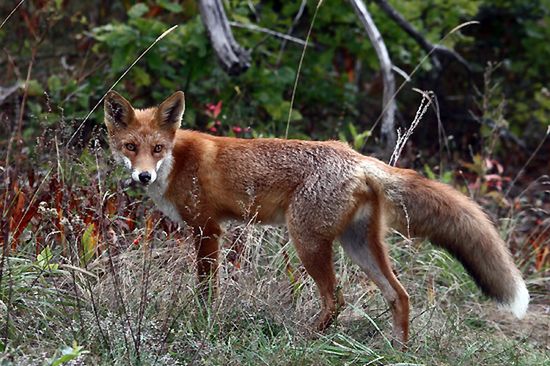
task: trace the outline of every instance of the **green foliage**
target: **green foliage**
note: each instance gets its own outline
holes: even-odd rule
[[[216,134],[232,134],[232,126],[254,129],[247,136],[282,135],[286,129],[293,87],[303,46],[256,31],[233,27],[236,41],[252,53],[252,67],[239,77],[230,77],[223,72],[216,61],[195,3],[191,1],[156,0],[103,4],[100,11],[110,15],[100,24],[94,23],[92,15],[74,16],[62,2],[52,2],[32,15],[68,22],[75,27],[70,37],[89,42],[85,63],[72,62],[64,72],[53,72],[30,78],[28,110],[30,116],[24,136],[31,138],[41,132],[35,122],[54,123],[64,117],[82,119],[109,88],[161,33],[177,23],[178,28],[162,40],[136,64],[116,87],[142,107],[157,103],[173,91],[182,88],[187,94],[187,109],[183,120],[186,127],[207,129],[210,122],[204,106],[222,100],[225,107]],[[511,130],[521,137],[527,123],[548,124],[548,94],[545,82],[549,76],[545,61],[550,56],[549,37],[549,1],[498,0],[493,2],[461,0],[450,3],[444,0],[428,0],[420,2],[389,1],[430,42],[437,43],[450,31],[462,22],[478,18],[482,24],[470,26],[446,38],[445,45],[458,51],[472,65],[474,82],[479,83],[487,60],[502,61],[503,67],[494,76],[497,81],[512,81],[503,84],[502,93],[507,102],[504,111]],[[381,92],[376,85],[379,63],[362,26],[350,6],[337,0],[327,0],[321,4],[303,65],[290,118],[290,137],[320,139],[344,137],[357,147],[357,135],[369,130],[380,111]],[[309,2],[300,19],[294,24],[301,2],[257,1],[234,0],[224,2],[229,19],[247,25],[255,25],[284,34],[293,26],[292,36],[305,39],[317,2]],[[425,54],[424,50],[372,2],[367,5],[388,47],[392,61],[405,72],[410,72]],[[8,45],[7,50],[29,57],[35,44],[26,38],[17,49],[9,33],[1,29],[0,39]],[[406,121],[415,112],[406,90],[397,98]],[[459,78],[452,81],[453,94],[465,95],[469,86]],[[425,61],[418,76],[421,81],[432,71],[430,61]],[[359,134],[338,131],[352,122]],[[101,120],[101,107],[91,117],[98,125]],[[438,77],[452,80],[453,67]],[[467,114],[474,106],[459,107]],[[48,94],[45,106],[43,92]],[[511,43],[505,40],[515,35]],[[519,79],[521,87],[515,87]],[[506,47],[499,46],[506,41]]]
[[[454,28],[460,24],[473,18],[476,14],[483,1],[462,0],[450,2],[443,0],[430,0],[421,2],[399,1],[389,1],[394,8],[404,16],[415,28],[419,30],[428,41],[434,44],[439,44],[441,39]],[[376,7],[372,7],[373,17],[380,30],[389,49],[393,61],[405,70],[409,70],[416,66],[425,53],[414,40],[407,36],[405,32],[388,19],[386,14]],[[462,33],[456,33],[446,39],[444,45],[453,49],[458,43],[471,43],[473,40]],[[422,65],[423,69],[428,71],[432,65],[428,62]],[[373,59],[373,68],[377,64],[377,60]]]
[[[82,346],[78,346],[78,343],[74,340],[72,346],[67,346],[62,348],[60,352],[62,354],[59,356],[54,356],[49,362],[49,366],[59,366],[65,364],[70,361],[74,360],[83,355],[90,352],[85,350]]]
[[[58,269],[59,265],[55,263],[52,263],[53,255],[49,246],[47,246],[37,255],[37,259],[35,263],[35,264],[38,268],[39,269],[43,271],[54,271]]]
[[[349,134],[347,134],[343,131],[339,132],[339,139],[342,141],[351,141],[352,147],[357,150],[359,150],[363,147],[365,142],[367,138],[371,136],[371,130],[366,130],[362,132],[358,132],[357,128],[353,123],[349,122],[347,126],[347,131],[348,129]]]
[[[157,0],[157,4],[163,8],[167,10],[172,13],[180,13],[183,11],[183,7],[177,2],[171,2],[167,0]]]
[[[85,230],[82,236],[81,242],[82,246],[82,250],[81,261],[85,267],[91,261],[95,254],[96,248],[98,242],[98,238],[95,232],[95,227],[94,223],[90,223]]]
[[[67,278],[67,272],[59,269],[59,265],[53,262],[53,253],[46,247],[37,257],[36,261],[31,260],[20,257],[8,257],[2,259],[3,269],[0,285],[0,310],[4,324],[4,330],[1,347],[9,354],[22,343],[35,342],[38,334],[49,334],[52,329],[62,333],[71,326],[72,318],[72,313],[66,311],[74,306],[74,300],[67,291],[59,288],[56,282],[61,278]],[[60,336],[55,342],[73,336],[68,333]],[[0,364],[3,358],[0,354]],[[58,322],[61,317],[63,321]]]
[[[548,106],[550,97],[545,90],[550,73],[546,60],[550,57],[550,49],[548,40],[550,36],[550,1],[546,0],[531,1],[511,0],[500,0],[491,2],[484,2],[481,7],[477,16],[484,26],[484,34],[488,34],[483,43],[478,46],[479,54],[487,60],[502,62],[502,67],[494,74],[495,82],[500,82],[503,96],[506,101],[505,113],[511,130],[521,137],[526,131],[526,127],[530,126],[540,132],[542,127],[548,124]],[[506,47],[499,47],[504,43]],[[538,140],[539,136],[533,136]]]
[[[438,177],[433,171],[430,167],[429,165],[425,164],[424,167],[424,172],[427,178],[431,179],[432,180],[439,180],[444,183],[450,184],[454,181],[453,177],[454,173],[451,171],[447,171],[441,172],[440,176]]]
[[[534,99],[538,104],[540,108],[536,109],[534,113],[538,120],[539,120],[546,125],[550,125],[550,91],[546,87],[542,87],[539,91],[535,91]]]
[[[291,90],[296,76],[296,63],[302,48],[292,44],[282,53],[281,41],[261,34],[235,29],[237,38],[244,47],[253,49],[254,62],[250,70],[236,78],[229,78],[218,66],[208,45],[208,41],[198,14],[192,10],[178,9],[163,1],[161,7],[174,11],[182,11],[187,20],[145,56],[144,61],[133,67],[127,84],[139,89],[174,90],[183,87],[191,100],[186,111],[185,124],[193,127],[196,120],[204,119],[204,104],[223,100],[227,107],[221,121],[238,121],[241,125],[254,127],[271,134],[280,134],[284,130],[289,114]],[[349,39],[355,31],[351,29],[336,42],[319,33],[320,40],[329,44],[332,51],[328,51],[317,57],[318,51],[308,50],[313,54],[304,65],[301,85],[320,84],[316,89],[300,87],[297,96],[297,107],[290,113],[291,131],[295,136],[302,127],[295,123],[304,120],[300,108],[304,105],[317,105],[320,113],[331,110],[333,105],[339,105],[355,114],[355,93],[345,91],[350,89],[339,75],[333,73],[332,54]],[[137,3],[128,10],[128,19],[125,23],[113,22],[93,29],[92,34],[98,43],[94,47],[95,52],[106,52],[112,55],[107,79],[114,79],[130,65],[139,53],[152,43],[170,24],[158,19],[147,18],[148,5]],[[284,31],[292,22],[291,14],[298,9],[299,4],[288,4],[283,7],[283,14],[290,14],[285,18],[279,17],[269,6],[265,7],[260,26]],[[228,8],[229,16],[244,23],[251,23],[252,14],[247,2],[231,2]],[[324,27],[337,16],[349,23],[354,21],[353,12],[347,7],[333,15],[332,9],[342,9],[334,3],[322,12],[328,15],[319,27]],[[152,92],[155,100],[165,96],[165,92]],[[325,127],[335,123],[329,117],[322,122]],[[144,105],[153,101],[145,100]]]

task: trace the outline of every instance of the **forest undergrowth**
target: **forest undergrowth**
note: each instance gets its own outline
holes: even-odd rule
[[[497,179],[498,161],[477,157],[486,169],[462,189],[492,210],[497,223],[527,281],[533,301],[525,320],[517,321],[482,297],[459,263],[426,242],[412,241],[395,234],[389,238],[391,253],[398,276],[412,297],[411,345],[407,352],[391,348],[390,313],[378,290],[362,271],[344,256],[339,245],[335,246],[337,273],[347,304],[337,323],[324,334],[313,334],[311,326],[319,307],[315,286],[300,264],[284,228],[255,226],[253,222],[229,224],[224,238],[219,294],[205,310],[199,303],[195,291],[194,252],[190,234],[158,213],[140,188],[131,184],[128,174],[111,160],[100,129],[85,149],[69,148],[64,143],[70,136],[70,123],[61,120],[55,127],[45,127],[32,152],[25,147],[11,149],[11,164],[2,171],[7,178],[1,189],[2,235],[3,251],[0,274],[0,340],[2,364],[59,364],[71,360],[72,364],[336,364],[388,364],[392,363],[458,365],[542,365],[548,362],[548,226],[548,178],[539,177],[516,198],[505,197],[506,186],[512,179]],[[438,178],[448,180],[461,174],[449,171]],[[424,173],[438,179],[430,168]],[[451,179],[461,189],[460,179]]]

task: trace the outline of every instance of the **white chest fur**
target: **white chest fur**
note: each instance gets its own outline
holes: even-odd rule
[[[172,155],[169,155],[157,164],[157,179],[147,187],[147,193],[152,199],[159,210],[160,210],[172,220],[178,224],[182,224],[182,220],[175,205],[164,197],[168,184],[168,178],[172,169],[173,163]]]

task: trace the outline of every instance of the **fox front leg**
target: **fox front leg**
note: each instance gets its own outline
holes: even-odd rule
[[[218,224],[212,223],[201,227],[194,227],[195,245],[197,258],[196,263],[199,291],[199,294],[202,300],[207,300],[211,297],[215,297],[217,290],[217,276],[218,268],[219,242],[218,240],[222,230]]]

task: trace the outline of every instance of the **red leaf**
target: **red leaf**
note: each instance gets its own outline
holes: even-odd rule
[[[25,228],[26,228],[30,221],[34,216],[38,210],[39,204],[37,199],[26,211],[24,215],[19,221],[13,234],[13,243],[15,244]]]
[[[24,211],[26,198],[25,199],[25,194],[20,190],[16,193],[17,197],[17,200],[14,207],[12,208],[10,218],[10,232],[12,232],[17,229],[16,228],[17,225],[20,221],[23,215]]]
[[[222,108],[222,102],[221,100],[214,106],[213,113],[213,117],[216,119],[221,112]]]

